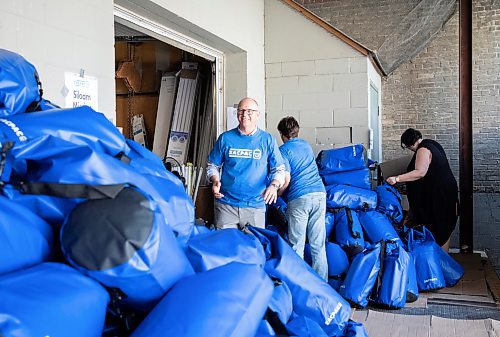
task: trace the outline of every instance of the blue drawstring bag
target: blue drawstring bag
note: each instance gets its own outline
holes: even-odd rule
[[[345,252],[338,244],[330,242],[326,242],[325,246],[328,266],[328,283],[337,291],[338,291],[347,272],[349,267],[349,260],[347,255]],[[312,258],[309,244],[305,244],[304,249],[304,259],[308,264],[308,265],[312,266]]]
[[[380,243],[368,246],[368,247],[360,253],[355,256],[350,266],[345,279],[339,291],[341,295],[355,307],[360,308],[364,308],[368,303],[368,298],[377,280],[378,273],[380,269],[380,257],[381,247]]]
[[[417,300],[419,296],[417,280],[416,273],[415,263],[413,258],[411,254],[407,254],[409,255],[409,260],[410,260],[408,268],[408,281],[407,294],[406,299],[407,303],[411,303],[416,301]]]
[[[348,208],[342,208],[335,213],[335,226],[329,238],[329,242],[335,242],[347,253],[348,257],[353,257],[365,248],[365,242],[362,228],[356,212]]]
[[[441,249],[436,249],[439,259],[440,264],[443,274],[445,282],[447,287],[451,287],[455,286],[464,275],[464,271],[463,267],[459,264],[447,253]]]
[[[375,286],[370,296],[370,300],[378,305],[392,309],[401,308],[405,306],[408,286],[408,275],[410,260],[408,253],[404,250],[399,241],[387,240],[383,242],[381,249],[381,256],[380,269]]]
[[[319,153],[317,159],[317,163],[321,176],[329,173],[349,171],[366,168],[367,164],[366,151],[362,144],[359,144],[336,149],[323,150]]]
[[[367,332],[366,332],[365,328],[362,323],[354,322],[356,321],[349,320],[349,321],[341,336],[339,337],[369,337]]]
[[[112,198],[85,201],[77,205],[70,214],[61,231],[61,245],[65,258],[79,270],[111,288],[119,288],[126,296],[124,304],[134,309],[145,311],[151,309],[170,288],[179,280],[194,273],[188,260],[155,202],[141,191],[132,187],[125,187]]]
[[[237,262],[264,266],[266,259],[261,243],[256,239],[254,235],[244,233],[238,229],[224,229],[203,234],[192,237],[188,242],[186,250],[186,255],[197,273],[209,270],[232,262]]]
[[[334,212],[330,212],[328,210],[325,214],[325,218],[326,236],[327,241],[330,236],[334,227],[335,221],[335,217]]]
[[[377,196],[376,192],[356,187],[344,185],[332,185],[326,187],[326,206],[331,209],[334,208],[346,207],[355,210],[375,210],[377,203]]]
[[[371,189],[371,184],[370,177],[371,179],[370,170],[366,167],[364,168],[350,171],[331,173],[320,175],[323,181],[325,186],[336,185],[340,184],[347,185],[369,190]]]
[[[435,241],[430,231],[424,226],[421,232],[414,228],[409,229],[407,243],[408,249],[415,262],[417,282],[419,291],[425,291],[443,288],[446,287],[446,284],[439,259],[439,250],[442,250]]]
[[[28,110],[33,111],[41,100],[41,92],[39,86],[39,81],[38,74],[34,66],[18,54],[4,49],[0,49],[0,118],[26,112]]]
[[[131,337],[155,337],[172,336],[195,337],[229,336],[254,337],[266,311],[274,289],[273,283],[261,266],[236,263],[231,263],[220,267],[182,279],[169,291],[161,301],[148,315],[131,335]]]
[[[0,240],[1,244],[0,265],[0,275],[31,266],[48,260],[51,255],[53,240],[53,235],[52,228],[44,220],[21,205],[10,200],[4,197],[0,196]]]
[[[265,265],[266,272],[272,277],[277,278],[286,283],[292,293],[293,309],[296,314],[301,316],[305,316],[314,321],[329,335],[335,335],[340,333],[343,329],[351,313],[351,309],[348,303],[334,290],[316,274],[309,265],[297,255],[289,245],[276,233],[263,229],[249,226],[248,228],[259,240],[263,245],[267,261]]]
[[[27,269],[21,270],[0,276],[0,335],[7,336],[94,337],[98,337],[102,335],[109,297],[105,289],[97,282],[83,275],[67,265],[55,263],[43,263]]]
[[[400,224],[403,219],[402,199],[400,195],[395,188],[387,184],[382,184],[384,185],[377,186],[376,190],[377,196],[377,205],[376,210],[381,213],[386,215],[390,219],[393,224]]]
[[[359,221],[364,231],[366,239],[371,243],[375,243],[384,240],[399,240],[399,236],[388,218],[383,214],[376,211],[369,211],[363,212],[361,211],[357,213],[358,215]]]

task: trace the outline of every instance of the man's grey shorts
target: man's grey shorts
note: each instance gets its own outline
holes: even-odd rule
[[[216,201],[214,204],[214,219],[215,223],[218,228],[238,228],[242,229],[245,225],[249,224],[255,227],[265,228],[265,218],[266,208],[243,208],[221,203]]]

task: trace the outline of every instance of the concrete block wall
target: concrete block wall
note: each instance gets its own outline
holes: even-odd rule
[[[300,137],[308,141],[316,152],[325,148],[344,146],[352,142],[352,128],[356,126],[355,137],[364,141],[365,146],[369,146],[367,137],[362,137],[363,129],[368,135],[369,119],[369,62],[367,58],[339,39],[333,36],[323,28],[309,20],[285,4],[277,0],[266,1],[265,14],[265,54],[266,76],[266,115],[267,129],[279,140],[279,135],[276,129],[279,120],[286,116],[295,116],[301,127]]]
[[[442,31],[436,35],[433,41],[412,60],[399,68],[382,82],[382,93],[383,153],[384,159],[391,159],[406,153],[398,147],[400,134],[408,127],[419,127],[426,137],[438,140],[445,149],[458,180],[458,11],[444,26]],[[498,273],[500,269],[500,237],[498,231],[500,224],[499,212],[500,202],[500,109],[500,2],[492,0],[473,0],[473,93],[474,209],[474,248],[486,250]],[[377,49],[400,21],[419,1],[385,0],[375,1],[363,0],[296,0],[339,29],[370,48]],[[456,232],[454,244],[458,246],[458,236]]]
[[[399,148],[399,136],[408,127],[420,128],[426,137],[439,141],[445,149],[458,179],[458,12],[445,24],[442,31],[435,36],[434,40],[411,61],[401,66],[382,82],[382,103],[383,153],[384,159],[392,159],[405,153]],[[500,149],[497,145],[500,141],[500,83],[500,2],[491,0],[473,1],[473,116],[474,192],[500,193]],[[384,0],[377,1],[363,0],[296,0],[300,3],[345,33],[372,49],[377,49],[403,18],[420,1]]]
[[[288,62],[266,63],[267,129],[279,139],[276,127],[280,119],[286,116],[294,116],[298,121],[301,127],[300,136],[305,139],[312,145],[317,145],[337,146],[352,143],[351,128],[364,129],[367,133],[369,120],[368,109],[368,79],[366,63],[367,59],[363,57],[357,58],[350,58],[313,60]],[[365,72],[353,72],[350,70],[360,71],[359,63],[365,64]],[[368,147],[368,138],[360,138]]]

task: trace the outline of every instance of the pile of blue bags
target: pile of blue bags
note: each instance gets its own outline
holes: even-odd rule
[[[327,211],[325,220],[327,241],[326,246],[329,269],[329,284],[335,289],[354,307],[362,308],[371,303],[376,306],[394,309],[404,307],[405,303],[415,301],[418,297],[419,292],[454,286],[464,274],[462,267],[439,247],[430,233],[425,227],[408,229],[402,225],[403,215],[400,194],[391,186],[383,184],[371,189],[370,168],[373,164],[367,157],[363,146],[359,144],[342,148],[322,151],[317,157],[317,164],[327,192]],[[306,248],[305,260],[311,262]]]
[[[362,326],[350,320],[351,306],[335,289],[319,278],[309,265],[299,258],[284,239],[275,231],[249,227],[246,232],[231,229],[218,231],[194,225],[194,206],[178,178],[167,171],[158,157],[132,141],[125,139],[105,116],[87,107],[61,109],[43,98],[36,69],[18,54],[0,49],[0,236],[2,244],[0,264],[0,336],[149,336],[345,336],[364,335]],[[346,258],[339,267],[335,262],[331,268],[336,273],[343,273],[349,262]],[[338,246],[330,246],[330,255],[335,256],[344,251]],[[420,238],[413,234],[412,243]]]

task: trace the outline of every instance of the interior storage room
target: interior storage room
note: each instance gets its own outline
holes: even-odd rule
[[[116,124],[125,137],[134,140],[159,156],[167,167],[183,181],[187,192],[196,202],[197,216],[210,221],[212,215],[212,203],[209,189],[206,185],[205,176],[206,159],[215,139],[214,62],[159,40],[119,23],[115,21],[115,71],[116,93]]]

